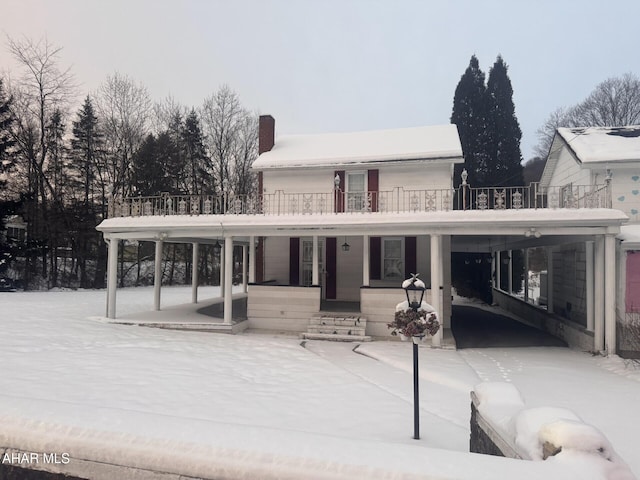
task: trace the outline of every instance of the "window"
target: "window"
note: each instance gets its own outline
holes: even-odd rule
[[[347,206],[347,211],[361,211],[365,210],[366,202],[366,174],[363,172],[352,172],[347,173],[346,184]]]
[[[383,269],[382,276],[384,280],[401,280],[404,278],[403,267],[403,243],[402,238],[382,238],[382,261]]]

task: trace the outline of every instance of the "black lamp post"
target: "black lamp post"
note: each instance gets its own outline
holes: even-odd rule
[[[416,313],[421,306],[426,288],[423,282],[417,279],[418,274],[412,274],[412,278],[404,281],[403,286],[407,298],[408,306]],[[420,439],[419,424],[419,378],[418,355],[418,346],[417,342],[423,335],[412,337],[413,349],[413,372],[414,394],[414,439]]]

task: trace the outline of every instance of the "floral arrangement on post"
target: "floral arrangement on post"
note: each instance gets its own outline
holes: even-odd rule
[[[395,336],[400,335],[402,339],[407,339],[411,337],[421,337],[427,334],[433,336],[439,331],[440,325],[437,314],[431,305],[423,301],[420,308],[416,311],[409,307],[407,301],[397,304],[394,321],[386,325],[392,330],[391,335]]]

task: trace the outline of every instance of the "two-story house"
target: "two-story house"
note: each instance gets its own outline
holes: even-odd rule
[[[351,133],[293,136],[276,135],[274,118],[267,115],[260,117],[259,156],[252,166],[258,175],[258,194],[244,198],[225,191],[217,195],[162,195],[154,197],[113,198],[109,218],[97,226],[109,244],[107,318],[116,318],[117,254],[120,239],[153,241],[156,245],[154,308],[160,310],[162,244],[167,242],[192,243],[194,265],[198,264],[198,245],[208,243],[222,248],[223,312],[220,325],[234,330],[233,299],[246,298],[246,327],[309,334],[313,321],[322,324],[327,318],[348,317],[367,322],[362,332],[334,322],[336,335],[386,337],[395,306],[405,298],[400,284],[412,273],[418,273],[427,286],[426,299],[439,313],[444,327],[431,341],[438,346],[451,325],[451,252],[477,252],[490,255],[494,276],[509,280],[495,282],[505,300],[511,293],[510,250],[598,239],[603,257],[615,255],[614,239],[627,216],[610,208],[609,189],[588,187],[589,195],[558,205],[561,188],[515,187],[474,188],[463,181],[460,189],[453,190],[454,164],[464,162],[456,126],[450,125]],[[602,348],[615,352],[615,271],[606,270],[598,279],[591,271],[590,301],[603,312],[586,335],[577,331],[575,344],[587,349]],[[244,293],[232,294],[233,248],[243,248]],[[192,302],[197,302],[198,272],[193,269]]]
[[[558,185],[562,190],[559,198],[560,204],[572,201],[576,185],[596,185],[606,182],[610,185],[612,208],[624,212],[629,218],[628,224],[622,226],[619,234],[615,260],[610,262],[616,269],[617,277],[616,311],[619,349],[625,355],[640,354],[640,126],[615,127],[559,128],[555,135],[540,183],[542,188]],[[596,242],[586,243],[570,243],[554,248],[551,274],[555,279],[554,283],[559,286],[554,293],[551,309],[564,315],[585,326],[591,322],[594,314],[593,305],[586,301],[586,276],[582,273],[595,268],[601,272],[605,267],[594,264],[594,251],[602,247]]]

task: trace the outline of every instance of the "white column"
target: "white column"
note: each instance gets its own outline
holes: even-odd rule
[[[224,299],[225,293],[225,261],[226,257],[225,253],[225,246],[223,245],[220,251],[219,268],[220,297]]]
[[[513,292],[513,261],[512,259],[513,255],[513,251],[509,249],[508,254],[508,292],[511,296]]]
[[[615,236],[608,233],[605,237],[605,244],[604,248],[605,252],[605,312],[604,316],[605,322],[605,348],[608,355],[616,354],[616,300],[615,296],[616,292],[615,275],[616,266],[615,261]]]
[[[553,294],[554,292],[553,281],[554,275],[553,254],[553,250],[550,246],[547,249],[547,311],[552,314],[554,310],[554,298]]]
[[[255,283],[256,279],[256,252],[255,237],[250,235],[249,244],[249,283]]]
[[[495,273],[496,273],[495,280],[496,286],[495,284],[496,289],[501,290],[501,264],[502,258],[501,251],[496,251],[495,253],[494,251]]]
[[[224,239],[224,324],[232,324],[232,285],[233,263],[233,238],[229,236]]]
[[[163,241],[159,240],[155,242],[154,275],[154,310],[160,310],[161,287],[162,275],[161,266],[163,246]]]
[[[440,293],[442,265],[441,236],[438,234],[432,234],[430,237],[431,261],[431,304],[439,315],[443,314],[442,309],[442,305]],[[436,335],[432,339],[432,346],[440,346],[442,343],[444,324],[441,318],[441,327]]]
[[[369,286],[370,284],[370,237],[367,235],[363,235],[363,250],[362,263],[363,267],[362,272],[362,286]]]
[[[523,251],[524,259],[524,298],[525,302],[529,303],[529,249],[525,248]]]
[[[605,347],[604,336],[605,302],[604,291],[605,293],[604,271],[605,265],[604,240],[604,236],[597,236],[594,247],[594,350],[597,352],[603,351]]]
[[[193,243],[192,246],[192,303],[198,303],[198,286],[199,280],[198,275],[199,267],[198,269],[199,259],[199,243]]]
[[[317,235],[314,235],[312,241],[312,286],[320,286],[319,263],[319,239]]]
[[[248,260],[248,246],[243,244],[242,249],[243,258],[242,265],[242,278],[243,292],[247,294],[248,288],[248,278],[247,274]]]
[[[116,319],[116,300],[117,278],[118,247],[119,239],[111,238],[108,243],[108,259],[107,282],[107,318],[112,319]]]
[[[592,331],[594,330],[594,242],[589,240],[586,244],[586,302],[587,324],[587,330]]]

